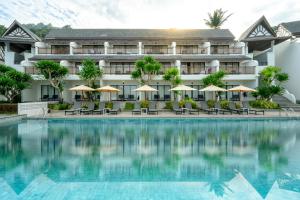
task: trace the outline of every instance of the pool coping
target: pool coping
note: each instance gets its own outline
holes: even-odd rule
[[[10,123],[13,122],[20,121],[27,118],[27,115],[9,115],[11,116],[6,116],[0,117],[0,124]]]

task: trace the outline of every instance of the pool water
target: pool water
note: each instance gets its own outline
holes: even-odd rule
[[[0,126],[0,199],[92,199],[165,200],[231,199],[300,199],[300,120],[270,119],[179,119],[68,119],[26,120],[7,125]]]

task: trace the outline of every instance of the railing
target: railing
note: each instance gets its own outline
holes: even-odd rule
[[[33,75],[39,74],[39,71],[34,67],[25,67],[25,73]]]
[[[228,67],[227,68],[223,66],[220,66],[220,70],[222,70],[229,74],[255,74],[255,67],[253,66],[246,66],[248,67],[244,66],[232,67],[230,68],[232,69],[228,69],[231,67]]]
[[[211,50],[211,54],[242,54],[242,48],[212,48]]]
[[[206,48],[184,48],[176,47],[176,54],[207,54],[207,52],[208,52]]]
[[[184,75],[188,75],[205,74],[210,74],[216,72],[216,67],[208,66],[200,66],[196,67],[196,66],[190,69],[186,66],[182,66],[181,69],[181,74]]]
[[[69,48],[60,49],[44,48],[38,48],[38,54],[68,54],[70,53]]]
[[[158,47],[160,48],[154,47],[146,47],[142,48],[142,53],[145,54],[173,54],[173,48],[167,47]]]
[[[132,74],[130,73],[134,70],[134,66],[122,66],[118,67],[112,66],[104,66],[103,69],[104,74],[119,75],[127,75]]]
[[[111,54],[138,54],[138,49],[137,47],[135,48],[114,48],[108,49],[108,53]]]
[[[104,48],[74,48],[73,50],[73,54],[104,54]]]
[[[79,74],[80,70],[79,67],[68,67],[69,73],[70,74],[76,75]]]

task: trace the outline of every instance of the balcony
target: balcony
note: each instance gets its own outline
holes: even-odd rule
[[[70,52],[70,47],[68,46],[53,46],[49,48],[38,48],[38,54],[69,54]]]
[[[25,71],[26,74],[35,75],[39,74],[39,71],[34,67],[24,67]]]
[[[108,49],[108,54],[138,54],[138,47],[135,45],[114,45],[113,47]]]
[[[117,75],[130,75],[132,71],[133,71],[135,66],[134,66],[133,62],[132,64],[120,64],[122,63],[118,64],[114,64],[114,63],[108,66],[104,66],[103,68],[104,74]]]
[[[216,72],[216,67],[210,66],[195,66],[197,65],[191,66],[183,66],[185,65],[181,66],[181,74],[184,75],[189,75],[206,74],[210,74]]]
[[[234,66],[232,67],[220,66],[220,70],[222,70],[226,72],[228,74],[233,74],[237,75],[242,74],[255,74],[255,68],[257,67],[253,66]]]
[[[142,52],[144,54],[173,54],[173,48],[169,47],[166,45],[144,45],[144,49],[143,47]]]
[[[176,48],[176,54],[206,54],[208,53],[207,48],[200,48],[199,46],[195,45],[186,46],[184,45],[178,45]]]
[[[83,45],[82,48],[74,48],[73,50],[73,54],[104,54],[104,46],[102,45]]]
[[[242,54],[242,48],[235,48],[219,47],[212,47],[211,50],[211,54],[233,54],[235,55]]]

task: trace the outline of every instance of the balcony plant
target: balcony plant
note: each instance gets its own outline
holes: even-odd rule
[[[59,98],[61,103],[63,102],[63,98],[64,82],[64,78],[67,76],[68,72],[68,68],[62,66],[54,61],[50,60],[42,60],[38,62],[37,62],[35,66],[39,72],[40,74],[44,76],[44,79],[48,80],[51,85],[59,91]]]
[[[134,71],[132,71],[131,75],[132,79],[138,80],[142,85],[147,84],[148,84],[157,76],[159,72],[161,67],[161,63],[160,63],[152,57],[150,56],[145,56],[144,58],[135,62],[135,67]]]
[[[0,64],[0,94],[6,97],[7,101],[11,103],[20,101],[20,99],[21,91],[27,88],[31,85],[30,83],[32,79],[30,75],[20,72],[9,66],[4,65]]]

